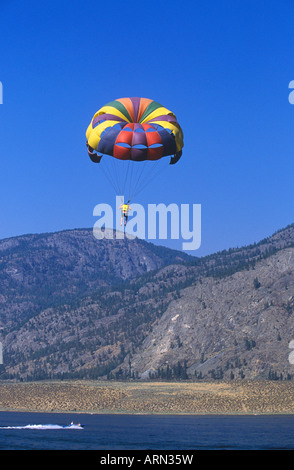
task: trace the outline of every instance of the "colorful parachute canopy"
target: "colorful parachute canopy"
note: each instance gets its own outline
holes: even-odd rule
[[[149,99],[133,97],[117,99],[107,104],[96,112],[86,132],[87,144],[89,156],[94,162],[99,163],[102,156],[106,154],[121,160],[143,161],[148,160],[158,160],[165,156],[171,156],[170,164],[176,163],[182,155],[183,141],[183,132],[174,114],[157,102]]]

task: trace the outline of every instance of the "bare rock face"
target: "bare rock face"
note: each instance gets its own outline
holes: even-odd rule
[[[249,379],[259,377],[268,378],[271,373],[282,374],[284,378],[294,373],[293,366],[289,361],[289,343],[294,337],[294,248],[288,248],[280,251],[276,254],[256,264],[255,269],[239,272],[222,279],[206,278],[181,291],[181,297],[171,303],[150,334],[148,335],[132,360],[132,368],[144,377],[157,373],[158,369],[166,372],[167,368],[171,369],[179,362],[185,365],[187,375],[210,378],[236,378],[245,377]]]

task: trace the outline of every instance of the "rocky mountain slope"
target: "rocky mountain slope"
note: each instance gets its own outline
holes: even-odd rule
[[[8,239],[0,240],[0,326],[14,325],[17,321],[22,323],[32,316],[47,307],[64,303],[95,291],[99,288],[110,286],[125,280],[131,279],[169,264],[191,259],[187,254],[154,245],[138,239],[106,239],[98,240],[94,237],[91,229],[80,229],[53,233],[21,236]]]
[[[289,363],[289,343],[294,337],[294,248],[287,248],[257,263],[253,269],[238,272],[222,279],[216,279],[211,277],[203,278],[181,292],[180,298],[172,301],[149,335],[145,339],[131,361],[133,371],[138,372],[144,377],[154,374],[164,377],[170,376],[175,365],[182,364],[182,374],[208,378],[255,378],[288,377],[294,374],[294,366]]]
[[[194,258],[138,240],[104,240],[97,242],[88,230],[65,231],[54,234],[32,235],[0,241],[0,312],[4,361],[1,378],[35,379],[54,378],[95,378],[106,376],[110,378],[157,377],[166,379],[273,378],[294,379],[294,367],[289,361],[289,343],[294,337],[294,281],[293,268],[294,224],[268,238],[250,246],[232,249],[201,258]]]

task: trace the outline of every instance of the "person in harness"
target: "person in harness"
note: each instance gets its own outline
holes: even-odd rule
[[[121,225],[122,225],[124,219],[124,226],[126,226],[126,222],[127,224],[129,210],[132,210],[129,204],[130,201],[127,202],[129,203],[122,203],[119,208],[120,210],[121,208]]]

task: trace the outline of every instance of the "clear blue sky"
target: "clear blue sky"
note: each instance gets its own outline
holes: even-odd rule
[[[293,222],[294,124],[294,106],[288,102],[289,82],[294,79],[294,0],[258,2],[250,0],[203,1],[193,0],[119,1],[53,0],[49,2],[2,0],[0,4],[0,80],[3,85],[3,103],[0,107],[0,238],[29,233],[48,232],[79,227],[93,227],[93,207],[100,202],[114,203],[114,192],[98,169],[89,159],[85,147],[85,131],[95,111],[113,99],[128,96],[141,96],[153,99],[174,111],[183,129],[185,146],[182,158],[178,164],[169,168],[152,186],[138,197],[137,203],[200,203],[202,207],[202,246],[195,254],[200,256],[226,248],[252,243]],[[181,243],[165,241],[165,245],[179,249]]]

